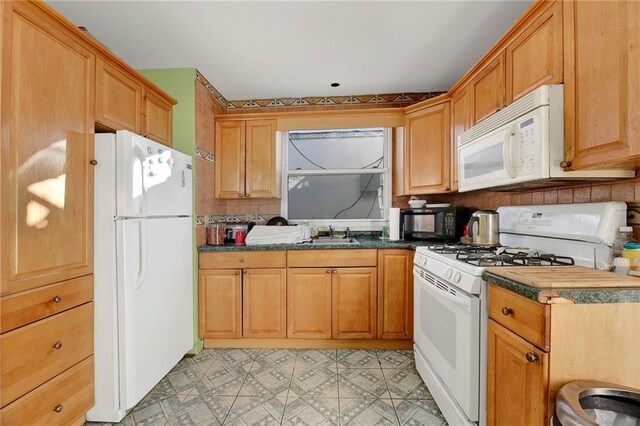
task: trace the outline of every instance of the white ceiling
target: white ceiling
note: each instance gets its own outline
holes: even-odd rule
[[[162,68],[195,67],[229,100],[289,97],[345,95],[445,91],[480,58],[505,32],[530,4],[532,0],[490,1],[471,0],[463,1],[79,1],[57,1],[47,1],[76,25],[85,26],[91,34],[135,68]],[[331,82],[341,82],[340,88],[328,87]]]

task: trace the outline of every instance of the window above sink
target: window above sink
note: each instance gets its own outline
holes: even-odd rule
[[[332,225],[338,229],[348,226],[356,230],[378,230],[387,222],[387,212],[391,201],[390,162],[390,129],[380,128],[289,131],[284,134],[282,214],[292,223],[312,223],[320,227]]]

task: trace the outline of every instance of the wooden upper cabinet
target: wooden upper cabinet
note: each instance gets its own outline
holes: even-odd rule
[[[405,165],[404,176],[406,195],[437,193],[450,191],[450,152],[451,148],[450,131],[450,104],[448,100],[408,113],[405,120],[405,136],[404,145]]]
[[[412,250],[378,250],[378,339],[412,339],[413,335],[413,276],[412,272],[414,255]]]
[[[640,57],[638,49],[640,45],[640,2],[634,1],[601,2],[593,1],[586,2],[568,0],[562,2],[563,12],[565,92],[565,160],[570,162],[572,168],[579,169],[616,164],[637,160],[640,153],[640,129],[638,122],[640,115]]]
[[[3,2],[2,51],[2,92],[0,119],[2,128],[0,180],[1,184],[1,294],[12,293],[92,273],[93,268],[93,170],[89,163],[93,155],[95,57],[81,40],[56,21],[44,17],[40,7],[29,2]]]
[[[235,270],[200,270],[199,281],[199,327],[200,337],[207,338],[242,338],[242,272],[239,268]]]
[[[504,51],[494,59],[482,68],[471,81],[471,87],[473,103],[472,105],[473,119],[474,125],[501,109],[505,106],[505,70]]]
[[[245,185],[246,191],[245,196],[255,198],[270,198],[279,195],[278,175],[279,169],[277,166],[279,159],[277,155],[276,136],[276,124],[275,120],[256,120],[246,122],[246,144],[245,148],[246,158],[246,178]]]
[[[216,161],[215,174],[215,194],[216,198],[240,198],[244,196],[245,182],[245,163],[244,159],[245,145],[245,126],[243,121],[218,121],[215,125],[215,157]]]
[[[523,32],[510,42],[506,49],[506,95],[507,103],[513,102],[541,85],[561,83],[563,79],[562,46],[562,1],[556,1],[538,17],[525,28]]]
[[[332,276],[330,268],[289,268],[287,279],[287,338],[319,338],[326,339],[331,338],[331,280]]]
[[[115,130],[128,130],[135,133],[141,133],[141,114],[142,88],[141,84],[117,68],[99,58],[96,61],[96,122]]]
[[[286,307],[287,287],[286,278],[287,274],[285,268],[275,269],[243,269],[243,338],[286,338],[286,318],[287,314]]]
[[[488,320],[488,333],[487,400],[487,425],[541,425],[548,424],[547,408],[548,380],[549,369],[548,362],[549,355],[492,320]]]
[[[393,185],[392,192],[393,196],[401,196],[405,195],[404,174],[405,165],[404,148],[404,127],[395,127],[392,132],[392,181]]]
[[[458,137],[472,126],[472,101],[471,94],[468,84],[451,94],[451,125],[452,129],[451,146],[451,190],[455,192],[458,188]]]
[[[332,270],[332,337],[336,339],[372,339],[376,337],[376,268],[338,268]]]
[[[172,104],[165,99],[150,91],[145,90],[143,94],[143,111],[142,134],[147,137],[155,141],[166,145],[171,146],[172,142]]]
[[[215,191],[216,198],[279,198],[279,161],[277,149],[276,130],[276,120],[221,120],[216,122],[215,133],[216,172]]]

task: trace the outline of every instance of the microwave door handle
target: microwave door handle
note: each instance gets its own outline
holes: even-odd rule
[[[516,178],[516,169],[512,161],[512,140],[516,132],[514,124],[507,130],[503,144],[503,155],[505,167],[507,173],[510,178]]]

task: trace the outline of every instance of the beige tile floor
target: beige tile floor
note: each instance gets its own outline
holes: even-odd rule
[[[124,425],[360,425],[420,425],[437,426],[446,425],[442,414],[416,371],[412,351],[396,350],[306,350],[276,349],[205,349],[196,356],[183,359],[120,423]]]

